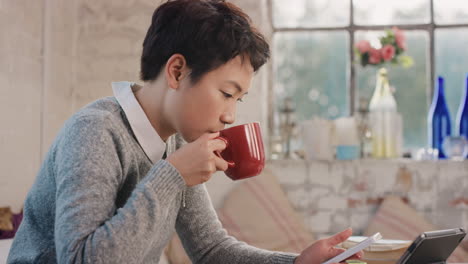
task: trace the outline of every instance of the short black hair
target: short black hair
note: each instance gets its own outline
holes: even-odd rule
[[[252,24],[251,19],[238,7],[230,3],[220,0],[170,0],[156,8],[152,17],[152,22],[143,43],[143,50],[141,58],[141,69],[140,76],[143,81],[151,81],[156,79],[168,59],[174,54],[180,54],[184,56],[191,71],[190,76],[191,80],[194,84],[206,73],[215,69],[239,55],[244,59],[248,58],[255,72],[270,58],[269,46],[264,37]]]

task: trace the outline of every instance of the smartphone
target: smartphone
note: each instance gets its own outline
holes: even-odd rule
[[[466,235],[466,231],[462,228],[453,228],[455,229],[440,230],[425,232],[421,234],[415,239],[411,245],[401,257],[397,263],[398,264],[408,264],[431,263],[446,263],[447,258],[450,256]]]
[[[382,235],[378,232],[371,236],[354,246],[348,249],[342,253],[338,255],[323,263],[322,264],[338,263],[343,261],[357,253],[362,250],[368,247],[374,243],[382,238]]]

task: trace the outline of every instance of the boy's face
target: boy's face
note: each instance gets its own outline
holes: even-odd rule
[[[180,133],[186,141],[192,142],[205,133],[209,133],[216,132],[223,129],[225,125],[235,123],[237,105],[250,88],[254,72],[252,67],[248,58],[242,60],[239,55],[218,68],[203,75],[198,82],[192,85],[189,78],[185,78],[181,81],[180,86],[177,92],[178,94],[173,106],[173,123],[175,130]]]

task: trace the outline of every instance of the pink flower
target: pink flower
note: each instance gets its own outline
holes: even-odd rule
[[[369,52],[369,63],[372,64],[379,64],[381,61],[381,54],[380,50],[379,50],[372,48],[371,49]]]
[[[360,40],[362,41],[359,41],[356,45],[357,48],[361,54],[363,54],[371,50],[371,46],[369,42],[370,41],[364,40]]]
[[[384,61],[388,61],[392,59],[395,54],[395,49],[393,45],[387,44],[380,50],[381,52],[382,57]]]
[[[404,50],[406,50],[406,42],[405,44],[406,38],[403,32],[403,31],[396,27],[393,27],[392,30],[394,32],[396,43],[398,47]]]

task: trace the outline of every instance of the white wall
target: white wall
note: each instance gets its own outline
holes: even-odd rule
[[[20,210],[26,195],[33,182],[42,160],[55,136],[67,118],[78,109],[90,102],[101,97],[112,95],[110,82],[122,80],[138,81],[139,63],[142,41],[150,24],[152,12],[160,1],[148,0],[32,0],[0,0],[0,163],[0,206],[12,206],[15,211]],[[263,127],[263,132],[267,132],[267,72],[265,66],[256,76],[246,101],[239,110],[237,123],[260,121]],[[263,31],[270,35],[266,14],[266,1],[237,0],[232,2],[238,5],[252,17],[254,23]],[[218,181],[213,181],[214,189],[219,189]]]
[[[43,0],[28,1],[24,0],[2,0],[0,4],[0,205],[12,205],[17,209],[20,205],[39,167],[41,157],[40,156],[42,112],[43,78]]]

